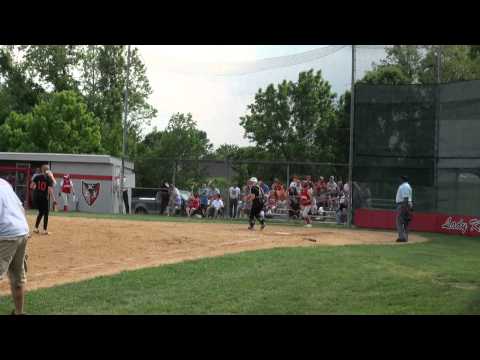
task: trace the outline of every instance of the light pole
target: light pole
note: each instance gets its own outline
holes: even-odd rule
[[[123,131],[123,140],[122,159],[121,168],[120,191],[120,204],[123,203],[123,195],[125,184],[125,159],[126,153],[127,131],[128,104],[129,86],[129,82],[131,50],[131,46],[128,44],[127,56],[126,77],[126,81],[124,101],[124,108]],[[123,207],[120,205],[120,210]],[[125,210],[126,213],[126,207]]]

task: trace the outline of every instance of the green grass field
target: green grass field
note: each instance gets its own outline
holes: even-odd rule
[[[377,245],[349,246],[326,246],[264,250],[205,259],[122,273],[114,276],[96,278],[88,281],[29,292],[26,299],[26,311],[31,314],[480,314],[480,239],[434,234],[427,234],[431,242],[394,246]],[[8,314],[13,306],[9,297],[1,297],[0,302],[0,313]]]

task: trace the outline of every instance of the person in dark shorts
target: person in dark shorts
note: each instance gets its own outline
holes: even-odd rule
[[[34,196],[38,211],[38,215],[36,220],[34,232],[39,234],[39,230],[38,228],[43,216],[43,230],[42,234],[49,235],[49,232],[47,231],[48,223],[49,208],[49,203],[50,197],[55,205],[56,202],[53,190],[53,182],[52,177],[50,173],[48,165],[43,165],[41,168],[41,174],[36,176],[33,180]]]
[[[256,219],[260,222],[261,226],[261,231],[266,227],[262,211],[264,207],[264,195],[262,190],[258,184],[258,180],[254,177],[249,179],[249,184],[251,188],[250,198],[252,201],[252,205],[250,210],[249,223],[249,230],[254,230],[255,223]]]

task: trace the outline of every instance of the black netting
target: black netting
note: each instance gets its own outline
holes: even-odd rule
[[[395,195],[400,175],[407,175],[414,190],[414,199],[417,210],[467,214],[480,214],[480,185],[479,181],[480,163],[480,142],[476,139],[480,133],[480,81],[469,81],[440,85],[378,86],[361,84],[356,86],[354,142],[353,177],[355,183],[354,207],[393,208]]]

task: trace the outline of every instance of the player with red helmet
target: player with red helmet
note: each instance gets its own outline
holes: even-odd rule
[[[62,179],[60,184],[61,192],[62,200],[63,198],[64,210],[66,212],[68,212],[68,208],[69,200],[72,199],[73,204],[75,201],[75,193],[73,183],[71,179],[69,174],[65,174]]]

